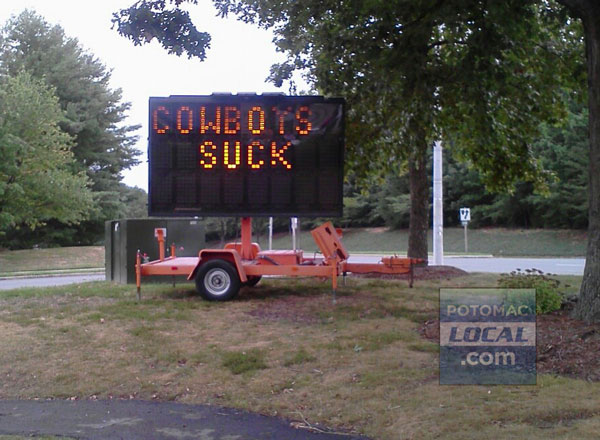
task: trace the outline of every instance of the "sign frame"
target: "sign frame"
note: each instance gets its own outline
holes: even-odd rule
[[[172,95],[168,97],[153,97],[149,98],[148,177],[148,216],[190,216],[209,217],[213,216],[248,217],[334,217],[342,215],[345,142],[345,101],[341,98],[328,98],[313,95],[301,96],[266,93],[260,95],[252,94]],[[207,138],[218,139],[222,143],[219,161],[224,159],[226,147],[229,161],[233,157],[232,146],[235,142],[235,154],[241,154],[241,164],[237,157],[239,168],[230,174],[224,163],[215,164],[215,169],[207,171],[219,182],[219,201],[205,206],[200,202],[183,207],[177,203],[178,179],[185,172],[196,187],[201,188],[200,179],[208,173],[197,164],[184,171],[179,168],[180,159],[175,159],[175,147],[185,144],[189,149],[198,148],[193,142],[209,142]],[[194,112],[199,115],[201,107],[207,109],[220,106],[221,118],[224,110],[238,103],[241,114],[253,103],[263,103],[267,120],[261,145],[256,145],[255,152],[260,146],[261,154],[278,141],[277,148],[283,148],[284,119],[280,116],[281,131],[275,133],[274,116],[282,106],[293,114],[286,111],[285,134],[290,156],[283,159],[285,152],[278,155],[273,148],[270,157],[265,156],[260,160],[252,157],[251,145],[245,145],[257,130],[260,112],[248,115],[247,125],[244,132],[244,119],[238,125],[241,151],[237,139],[223,134],[226,122],[221,121],[221,133],[199,134],[198,126],[208,127],[210,115],[205,121],[205,126],[195,121],[194,131],[190,130],[185,137],[181,128],[192,128],[186,117]],[[243,203],[235,206],[231,202],[227,205],[223,203],[223,188],[231,182],[234,172],[241,183]],[[256,193],[252,192],[251,182],[261,178],[268,182],[269,201],[255,206]],[[278,176],[285,182],[289,197],[289,203],[273,203],[275,192],[280,191],[274,176]],[[312,148],[309,159],[293,164],[295,168],[287,174],[282,161],[308,154],[299,149],[306,145]],[[163,186],[170,187],[170,197],[164,196],[161,200],[169,200],[171,204],[156,202]],[[248,167],[262,161],[267,163],[262,174]],[[164,165],[156,151],[160,148],[170,159],[169,165]],[[158,122],[157,111],[158,107],[169,110],[162,110],[168,123]],[[158,130],[164,127],[172,129],[162,141],[159,136],[164,135]],[[306,198],[301,197],[304,181],[308,181]],[[253,117],[256,131],[250,132],[250,124]],[[313,108],[322,111],[314,117],[310,112]],[[315,160],[311,167],[299,165]],[[182,108],[193,108],[187,113],[178,111]],[[315,118],[312,122],[313,132],[307,122],[310,118]],[[303,173],[309,176],[302,181],[298,177]],[[298,113],[300,108],[309,108],[305,113]],[[303,199],[314,200],[310,202],[298,203]],[[177,118],[173,114],[173,108],[177,108]],[[274,161],[274,170],[267,167]],[[165,149],[167,144],[171,146],[173,151]],[[197,161],[201,153],[195,152]],[[205,151],[203,158],[209,157]],[[216,115],[213,111],[213,122]]]
[[[467,223],[471,221],[470,208],[464,207],[463,207],[459,209],[459,213],[460,221],[464,223],[464,222],[468,222]]]

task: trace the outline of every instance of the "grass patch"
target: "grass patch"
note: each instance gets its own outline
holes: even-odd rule
[[[421,342],[417,342],[409,344],[408,347],[409,350],[424,352],[429,353],[439,353],[440,348],[438,344],[424,341],[419,341]]]
[[[73,284],[65,286],[52,286],[40,288],[35,287],[31,287],[7,290],[0,290],[0,300],[5,299],[17,298],[22,299],[52,297],[62,297],[95,298],[99,297],[108,298],[121,298],[125,297],[136,298],[131,285],[118,285],[108,282],[85,282],[87,283]],[[157,291],[159,287],[154,285],[144,285],[145,292],[149,291],[153,292]]]
[[[128,331],[130,332],[129,333],[137,338],[146,339],[151,339],[155,337],[155,329],[156,328],[148,326],[142,325],[141,326],[137,326]]]
[[[234,374],[240,374],[268,368],[264,359],[264,353],[259,350],[253,349],[248,351],[236,352],[227,352],[223,353],[222,358],[223,358],[222,365],[230,370]]]
[[[491,254],[497,256],[553,256],[572,257],[586,255],[586,231],[572,230],[525,229],[483,228],[481,229],[469,229],[469,254]],[[345,230],[342,240],[345,246],[351,253],[372,252],[406,253],[408,246],[408,230],[391,230],[387,228],[358,228]],[[444,251],[449,254],[459,254],[464,253],[464,232],[462,228],[444,228]],[[309,231],[301,231],[298,235],[299,247],[308,252],[313,252],[317,250]],[[273,241],[273,249],[289,249],[291,245],[291,239],[289,234],[275,234]],[[261,247],[266,248],[268,237],[262,236]],[[429,252],[432,252],[432,236],[429,230]]]
[[[309,362],[312,362],[316,360],[316,357],[307,352],[302,346],[301,348],[294,353],[286,358],[284,365],[288,367],[293,365],[297,365]]]
[[[116,302],[118,303],[104,305],[100,307],[97,313],[92,315],[94,319],[99,315],[103,315],[112,319],[134,321],[154,322],[166,319],[181,321],[189,320],[191,316],[190,310],[187,309],[184,304],[168,300],[151,300],[139,302],[136,300],[126,300]]]
[[[414,341],[420,337],[415,333],[400,331],[390,331],[386,332],[368,334],[364,339],[364,348],[367,350],[379,350],[398,341],[409,342]]]
[[[332,312],[327,310],[318,311],[318,316],[325,321],[330,320],[331,318],[340,320],[357,321],[365,319],[381,319],[387,317],[404,318],[416,323],[420,323],[437,317],[437,310],[431,309],[417,309],[401,305],[397,305],[391,301],[386,303],[373,303],[369,306],[364,304],[358,305],[354,304],[348,305],[341,305]]]
[[[0,273],[10,273],[28,271],[36,271],[70,269],[103,268],[105,263],[104,246],[82,246],[80,247],[71,247],[40,249],[29,249],[10,251],[4,251],[0,252],[0,266],[2,269]]]
[[[347,278],[347,286],[340,286],[336,304],[332,300],[329,283],[313,279],[265,279],[257,289],[243,289],[237,300],[225,303],[208,303],[195,296],[193,286],[145,285],[141,304],[135,300],[135,287],[102,283],[0,292],[0,396],[9,399],[88,397],[176,401],[231,407],[300,420],[299,412],[309,422],[387,440],[402,438],[445,439],[506,438],[596,438],[600,427],[600,384],[546,375],[539,376],[537,386],[445,387],[438,385],[438,345],[421,338],[417,330],[423,321],[437,316],[439,287],[496,287],[498,275],[477,274],[448,280],[417,281],[412,290],[402,281]],[[576,289],[581,277],[559,277],[566,289]]]

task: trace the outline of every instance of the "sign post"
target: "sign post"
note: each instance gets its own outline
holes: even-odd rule
[[[443,178],[442,173],[442,145],[440,141],[434,143],[433,156],[433,211],[434,215],[433,222],[433,250],[434,264],[437,266],[443,265],[443,199],[442,182]]]
[[[297,235],[298,218],[296,217],[291,217],[290,222],[291,220],[292,240],[292,246],[293,252],[297,250]]]
[[[273,217],[269,217],[269,225],[268,232],[269,236],[268,241],[268,249],[271,250],[272,250],[272,246],[273,230]]]
[[[461,222],[463,226],[464,230],[464,234],[465,252],[466,254],[468,251],[468,237],[467,230],[468,224],[471,219],[470,214],[470,208],[460,208],[459,213]]]

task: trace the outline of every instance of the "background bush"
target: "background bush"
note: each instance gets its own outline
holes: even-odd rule
[[[561,294],[558,290],[560,284],[559,280],[552,278],[548,275],[537,269],[526,269],[524,272],[519,269],[508,274],[502,274],[499,280],[499,286],[505,288],[532,288],[536,289],[536,315],[545,314],[560,309],[563,298]]]

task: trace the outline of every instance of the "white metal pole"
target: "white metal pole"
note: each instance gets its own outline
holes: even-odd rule
[[[293,249],[295,252],[297,248],[296,243],[296,238],[297,220],[298,220],[297,217],[293,217],[291,218],[292,236],[292,243]]]
[[[273,217],[269,217],[269,229],[268,248],[270,250],[272,250],[272,246],[273,230]]]
[[[436,141],[434,145],[433,156],[433,253],[434,265],[439,266],[444,264],[443,255],[443,197],[442,174],[442,145],[441,141]]]

